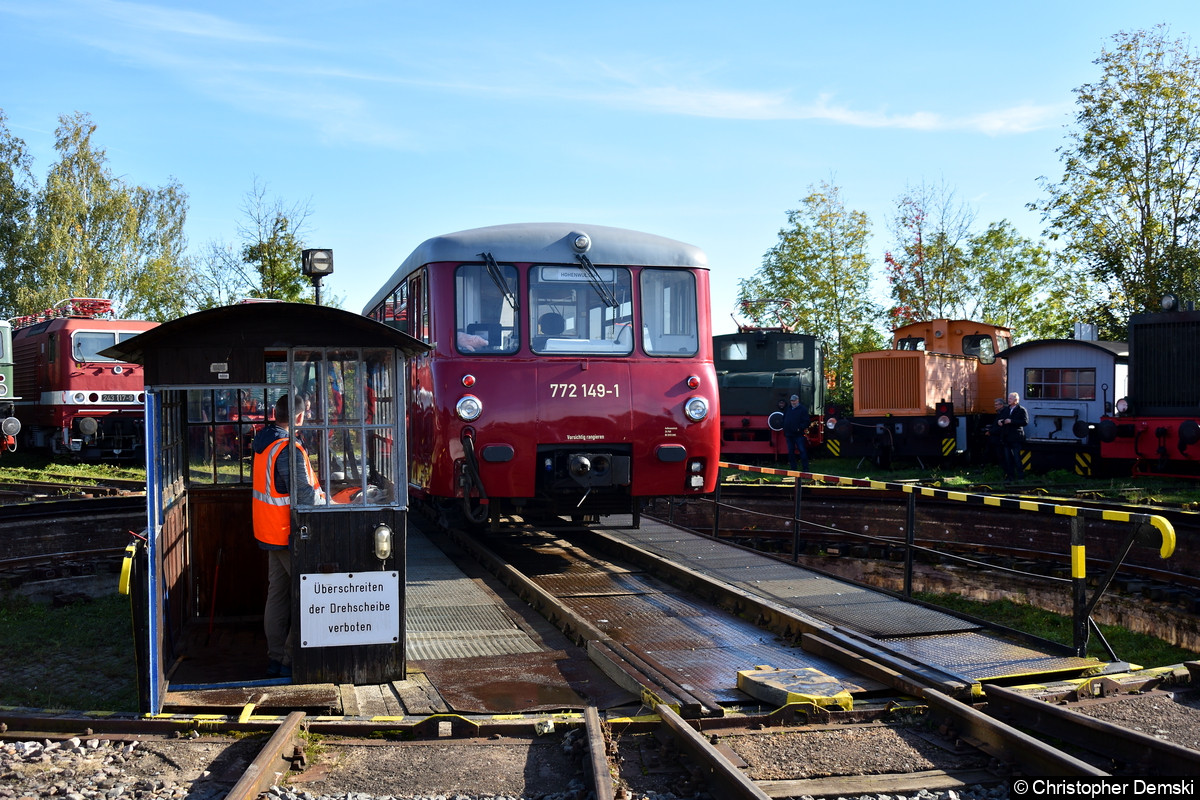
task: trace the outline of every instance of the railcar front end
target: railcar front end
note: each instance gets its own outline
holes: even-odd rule
[[[569,515],[579,519],[618,513],[637,515],[643,497],[702,494],[715,489],[719,456],[718,395],[711,350],[708,275],[703,253],[694,247],[647,234],[595,226],[532,224],[497,226],[438,237],[421,244],[364,312],[430,343],[434,350],[410,363],[410,477],[415,495],[459,505],[477,524],[505,513]]]

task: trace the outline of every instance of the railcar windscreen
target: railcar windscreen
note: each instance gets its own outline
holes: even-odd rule
[[[497,271],[489,271],[485,264],[462,264],[456,269],[455,286],[456,324],[458,350],[465,353],[512,354],[519,348],[520,340],[516,309],[513,305],[517,289],[517,270],[511,265],[497,265]]]
[[[649,355],[686,357],[696,355],[699,348],[696,278],[692,272],[683,270],[643,269],[640,276],[643,335],[643,347]]]
[[[607,267],[595,268],[590,272],[581,267],[559,266],[535,266],[529,272],[529,307],[532,349],[535,353],[558,354],[593,354],[626,355],[633,351],[631,274],[627,268]]]

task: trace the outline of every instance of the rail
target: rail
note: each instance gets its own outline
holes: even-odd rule
[[[899,483],[719,462],[720,467],[746,472],[795,478],[792,558],[798,561],[800,549],[800,528],[804,480],[810,480],[817,484],[864,488],[901,493],[906,497],[907,507],[905,530],[904,597],[911,597],[914,554],[925,549],[915,544],[917,499],[921,497],[1067,518],[1070,529],[1070,551],[1073,631],[1073,648],[1077,656],[1085,657],[1091,633],[1095,635],[1113,660],[1118,658],[1090,615],[1112,583],[1130,550],[1139,542],[1156,544],[1161,559],[1169,558],[1175,552],[1176,540],[1174,528],[1170,521],[1160,515],[1137,513],[950,490],[909,483]],[[1089,598],[1086,568],[1086,526],[1088,520],[1126,523],[1131,527],[1115,558]],[[719,482],[712,499],[714,506],[712,531],[715,538],[719,529],[721,502],[721,486]]]

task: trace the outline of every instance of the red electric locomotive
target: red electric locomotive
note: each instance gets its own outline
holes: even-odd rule
[[[411,360],[408,387],[409,477],[414,495],[443,503],[461,503],[469,519],[478,524],[505,513],[546,513],[581,518],[632,512],[636,525],[642,497],[703,494],[716,488],[719,454],[718,395],[712,355],[707,259],[699,248],[657,236],[616,228],[562,224],[513,224],[476,229],[435,237],[420,244],[369,303],[363,312],[432,345],[432,352]]]
[[[49,449],[53,453],[93,459],[132,459],[144,456],[144,390],[141,366],[102,357],[99,352],[158,325],[154,322],[114,319],[111,301],[104,299],[72,298],[45,312],[12,319],[17,403],[23,422],[21,439],[28,447]]]

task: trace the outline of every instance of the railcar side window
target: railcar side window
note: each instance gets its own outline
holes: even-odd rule
[[[699,348],[697,300],[695,277],[692,272],[685,270],[643,269],[640,276],[643,335],[643,347],[648,354],[658,356],[694,356]]]
[[[626,355],[633,351],[631,274],[628,269],[616,267],[555,266],[545,265],[532,267],[529,274],[529,317],[531,349],[536,353],[553,354],[589,354]]]
[[[489,270],[485,264],[461,264],[456,271],[455,292],[456,347],[459,352],[477,354],[507,354],[516,352],[520,342],[516,310],[517,270],[511,265],[496,265],[496,271]]]

